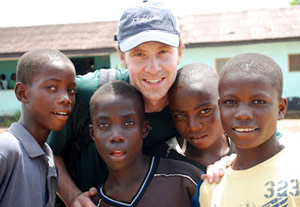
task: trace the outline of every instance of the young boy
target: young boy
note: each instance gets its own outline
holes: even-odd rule
[[[220,98],[219,102],[222,124],[224,129],[236,147],[237,156],[231,167],[227,169],[223,178],[219,184],[208,184],[206,180],[202,185],[200,191],[200,206],[300,206],[299,184],[300,176],[300,166],[292,163],[298,163],[299,151],[293,151],[291,148],[282,146],[276,138],[277,119],[283,119],[287,109],[287,101],[282,96],[283,79],[280,66],[269,57],[259,54],[248,53],[235,56],[226,63],[221,71],[219,83],[219,92]]]
[[[108,167],[109,173],[108,177],[104,184],[99,188],[97,196],[93,198],[94,202],[100,206],[141,206],[145,207],[162,206],[170,206],[175,207],[190,206],[190,201],[196,189],[196,185],[200,178],[201,170],[188,163],[180,161],[146,156],[142,152],[143,139],[146,137],[149,131],[149,122],[145,120],[144,100],[140,92],[133,86],[121,81],[114,81],[103,85],[93,95],[90,102],[90,112],[92,123],[90,127],[90,132],[100,155],[105,161]]]
[[[214,69],[206,65],[198,63],[184,65],[178,72],[176,80],[168,93],[168,97],[170,109],[175,126],[180,136],[167,141],[168,147],[166,157],[187,161],[193,164],[205,172],[207,166],[217,161],[222,157],[230,154],[234,152],[234,146],[230,143],[228,138],[224,133],[221,123],[218,105],[218,74]]]
[[[61,130],[65,124],[72,109],[75,101],[75,68],[71,61],[62,53],[57,50],[51,49],[37,49],[28,52],[23,55],[18,62],[17,69],[17,82],[15,88],[15,93],[17,98],[22,104],[22,110],[20,119],[18,123],[13,123],[8,130],[0,135],[0,206],[16,206],[29,207],[54,206],[57,183],[57,174],[54,161],[54,157],[50,148],[45,142],[51,130]]]

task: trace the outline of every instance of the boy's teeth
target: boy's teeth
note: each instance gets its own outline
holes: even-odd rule
[[[67,115],[67,113],[63,112],[55,112],[55,114],[62,115]]]
[[[248,128],[235,128],[235,131],[240,132],[250,132],[254,131],[254,129]]]

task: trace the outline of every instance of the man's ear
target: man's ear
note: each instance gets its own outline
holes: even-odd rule
[[[89,124],[89,132],[91,137],[95,142],[94,136],[94,132],[93,125],[91,124]]]
[[[286,113],[287,113],[287,109],[288,103],[286,98],[281,98],[279,102],[279,107],[278,116],[278,120],[279,120],[283,119]]]
[[[149,121],[144,121],[144,124],[142,133],[142,137],[143,139],[147,137],[149,133],[149,132],[151,129]]]
[[[121,62],[125,68],[128,68],[127,64],[125,60],[125,53],[120,51],[118,48],[117,51],[119,58],[121,61]]]
[[[27,86],[20,82],[17,82],[14,89],[15,93],[16,96],[19,101],[23,103],[28,103],[29,99],[28,101],[29,92]]]
[[[182,48],[178,48],[179,52],[178,58],[177,65],[179,65],[183,56],[184,51],[185,47],[183,43],[180,47]]]

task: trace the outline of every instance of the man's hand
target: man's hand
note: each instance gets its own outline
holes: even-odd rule
[[[96,195],[97,193],[97,192],[96,188],[92,187],[89,191],[85,192],[84,192],[77,197],[75,199],[71,206],[74,207],[96,207],[96,205],[92,202],[93,201],[89,198]]]
[[[236,157],[236,154],[231,154],[230,156],[226,156],[222,157],[219,161],[217,161],[213,164],[208,166],[206,174],[203,174],[201,177],[202,180],[207,179],[209,183],[219,183],[222,177],[224,176],[225,170],[227,167],[231,166]]]

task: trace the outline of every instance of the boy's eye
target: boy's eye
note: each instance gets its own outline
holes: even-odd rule
[[[132,126],[136,123],[135,122],[131,120],[129,121],[125,121],[124,125],[127,126]]]
[[[53,92],[56,91],[56,88],[52,85],[48,86],[46,88],[51,91]]]
[[[222,102],[226,105],[233,105],[237,103],[235,100],[226,100]]]
[[[74,88],[69,88],[68,90],[68,94],[69,93],[75,94],[76,93],[76,89]]]
[[[185,115],[183,114],[175,114],[174,117],[176,119],[184,119],[185,117]]]
[[[256,104],[266,104],[266,101],[262,100],[254,100],[253,103]]]
[[[213,110],[209,108],[204,108],[206,109],[201,109],[200,112],[200,114],[207,114]]]
[[[100,129],[104,129],[108,128],[108,123],[104,122],[100,122],[98,125]]]

